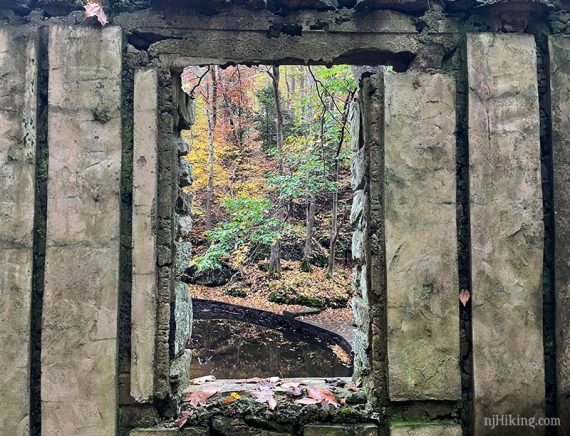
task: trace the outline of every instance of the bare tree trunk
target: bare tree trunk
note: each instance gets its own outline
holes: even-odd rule
[[[283,174],[283,115],[281,106],[281,102],[279,90],[279,85],[280,75],[279,66],[273,66],[271,76],[273,84],[273,91],[275,103],[276,115],[276,136],[278,173],[281,177]],[[280,241],[277,241],[272,245],[269,266],[269,273],[279,277],[281,274],[281,246]],[[284,201],[280,198],[278,201],[276,212],[276,217],[282,221],[284,218]]]
[[[207,112],[208,124],[208,179],[206,205],[206,230],[211,230],[213,227],[213,214],[212,210],[214,197],[214,144],[215,132],[217,121],[217,74],[216,76],[217,67],[213,66],[210,71],[211,79],[211,84],[207,83],[207,92],[208,108]]]
[[[331,222],[330,245],[329,254],[327,276],[332,277],[334,271],[335,257],[336,247],[338,236],[338,184],[334,190],[333,194],[332,217]],[[335,182],[338,182],[338,163],[335,159],[335,163],[334,172]]]
[[[304,272],[311,272],[310,260],[312,253],[312,244],[314,233],[315,212],[316,206],[316,199],[313,194],[308,201],[306,211],[306,238],[304,250],[304,255],[303,259],[301,263],[301,270]]]

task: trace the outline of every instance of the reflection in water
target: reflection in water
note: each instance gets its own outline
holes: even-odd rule
[[[282,378],[301,377],[315,377],[350,376],[352,371],[349,365],[343,364],[331,350],[323,344],[307,342],[287,335],[279,331],[247,323],[228,320],[194,320],[193,327],[191,377],[195,378],[211,374],[222,379],[278,376]]]

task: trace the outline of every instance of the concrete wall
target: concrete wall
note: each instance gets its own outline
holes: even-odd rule
[[[121,102],[122,36],[119,28],[98,29],[64,26],[54,26],[49,29],[48,52],[49,72],[48,101],[48,121],[49,170],[45,286],[42,317],[42,354],[41,363],[42,435],[70,434],[111,434],[116,431],[117,409],[117,336],[119,269],[119,203],[121,156]]]
[[[30,333],[32,294],[33,248],[36,146],[37,141],[38,57],[38,40],[35,28],[0,28],[0,333],[0,371],[3,375],[0,382],[0,434],[28,435],[30,422]]]

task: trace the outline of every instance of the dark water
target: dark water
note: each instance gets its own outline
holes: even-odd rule
[[[310,343],[294,337],[290,337],[280,331],[238,321],[209,319],[210,320],[194,320],[193,326],[191,378],[212,375],[219,379],[227,379],[278,376],[282,378],[301,377],[339,377],[349,376],[353,373],[350,365],[344,364],[328,346],[316,342]]]

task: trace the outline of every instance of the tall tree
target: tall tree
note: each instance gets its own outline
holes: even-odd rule
[[[283,176],[283,115],[281,104],[280,89],[279,90],[280,73],[279,66],[273,66],[269,74],[272,80],[275,105],[276,141],[278,175],[281,177]],[[269,273],[276,276],[281,276],[281,243],[278,239],[271,247],[271,252],[269,266]],[[280,195],[277,202],[276,215],[277,219],[283,222],[285,213],[284,206],[284,200]]]
[[[208,179],[206,205],[206,230],[211,230],[213,227],[213,211],[212,211],[214,196],[214,162],[215,158],[214,153],[214,143],[217,120],[217,106],[218,92],[217,67],[213,66],[210,70],[210,81],[207,82],[206,89],[208,104],[207,114],[208,120]]]

